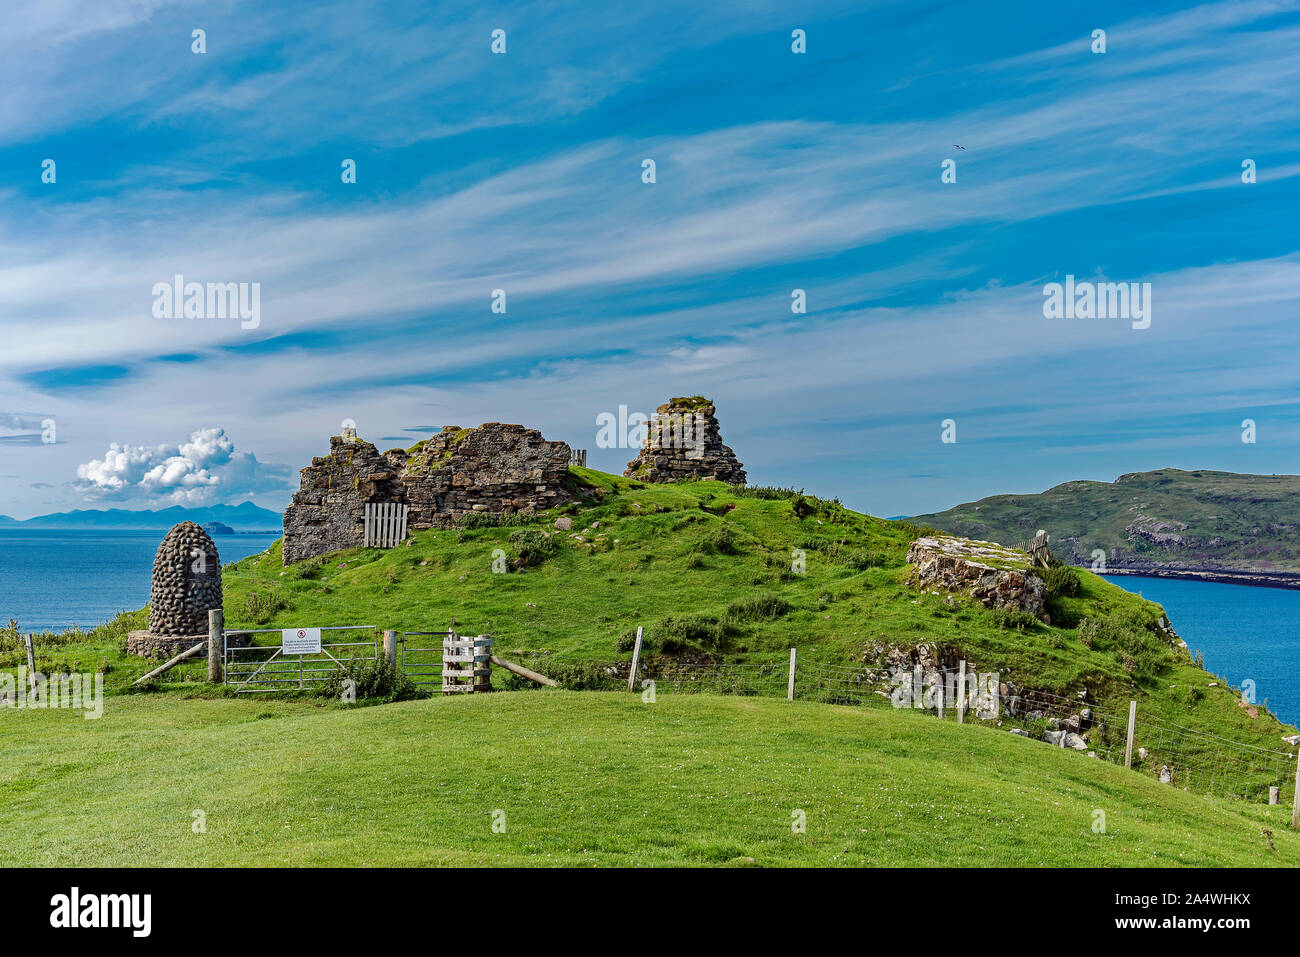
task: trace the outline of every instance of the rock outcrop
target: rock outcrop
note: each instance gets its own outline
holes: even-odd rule
[[[216,547],[209,535],[197,524],[187,521],[174,526],[160,543],[153,566],[148,630],[129,632],[127,644],[127,652],[148,657],[171,657],[208,637],[208,611],[222,607],[222,583],[220,558]]]
[[[469,512],[531,512],[560,505],[570,497],[565,487],[571,451],[567,443],[545,440],[539,432],[518,425],[487,423],[473,430],[450,426],[408,450],[396,449],[380,453],[373,444],[350,435],[331,437],[330,455],[313,459],[312,465],[301,470],[300,488],[284,515],[283,561],[286,565],[333,551],[362,546],[364,539],[364,512],[367,503],[395,503],[408,505],[407,528],[411,530],[450,526]]]
[[[659,407],[647,426],[647,439],[636,459],[629,463],[624,475],[646,482],[659,483],[686,480],[718,480],[734,484],[745,484],[746,474],[732,449],[722,443],[714,404],[703,396],[674,398]]]
[[[1031,560],[1024,552],[994,543],[974,541],[951,536],[941,535],[916,539],[909,549],[907,560],[913,567],[913,582],[920,587],[967,593],[989,608],[1019,608],[1046,623],[1050,622],[1046,608],[1047,590],[1045,580],[1029,566]]]

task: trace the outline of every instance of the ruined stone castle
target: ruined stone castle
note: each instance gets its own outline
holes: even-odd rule
[[[395,449],[382,453],[372,444],[351,434],[330,438],[330,454],[315,458],[300,474],[300,485],[284,515],[283,563],[287,565],[328,553],[366,545],[366,507],[374,505],[407,507],[402,532],[452,526],[469,513],[530,513],[559,506],[573,498],[575,485],[569,478],[570,463],[585,463],[585,452],[575,456],[568,443],[547,440],[537,431],[518,425],[488,423],[473,429],[450,426],[407,450]],[[649,483],[687,479],[714,479],[744,484],[746,475],[731,449],[722,444],[712,402],[699,396],[672,400],[661,407],[648,425],[646,445],[625,474]]]
[[[364,507],[370,503],[392,503],[408,505],[407,528],[413,530],[450,526],[468,512],[529,512],[554,507],[570,499],[565,487],[571,451],[566,442],[546,441],[538,431],[511,424],[487,423],[473,430],[451,426],[408,450],[396,449],[380,453],[374,445],[352,435],[332,436],[329,456],[314,458],[311,466],[301,470],[301,483],[284,515],[283,563],[287,565],[308,558],[364,544]]]

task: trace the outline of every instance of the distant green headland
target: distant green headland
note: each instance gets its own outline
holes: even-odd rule
[[[1037,494],[1008,494],[993,496],[936,513],[914,516],[913,521],[963,536],[1006,544],[1025,542],[1040,528],[1050,533],[1053,552],[1062,562],[1101,569],[1098,560],[1104,557],[1104,571],[1235,581],[1300,588],[1300,476],[1243,474],[1208,470],[1186,471],[1168,468],[1122,475],[1113,482],[1071,481]]]

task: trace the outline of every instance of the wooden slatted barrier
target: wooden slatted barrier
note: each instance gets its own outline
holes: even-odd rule
[[[389,548],[394,547],[406,538],[409,507],[405,504],[393,503],[365,503],[363,547]]]

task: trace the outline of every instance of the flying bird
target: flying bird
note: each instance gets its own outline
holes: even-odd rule
[[[954,144],[954,148],[960,150],[965,151],[966,149],[965,147],[960,145]]]

